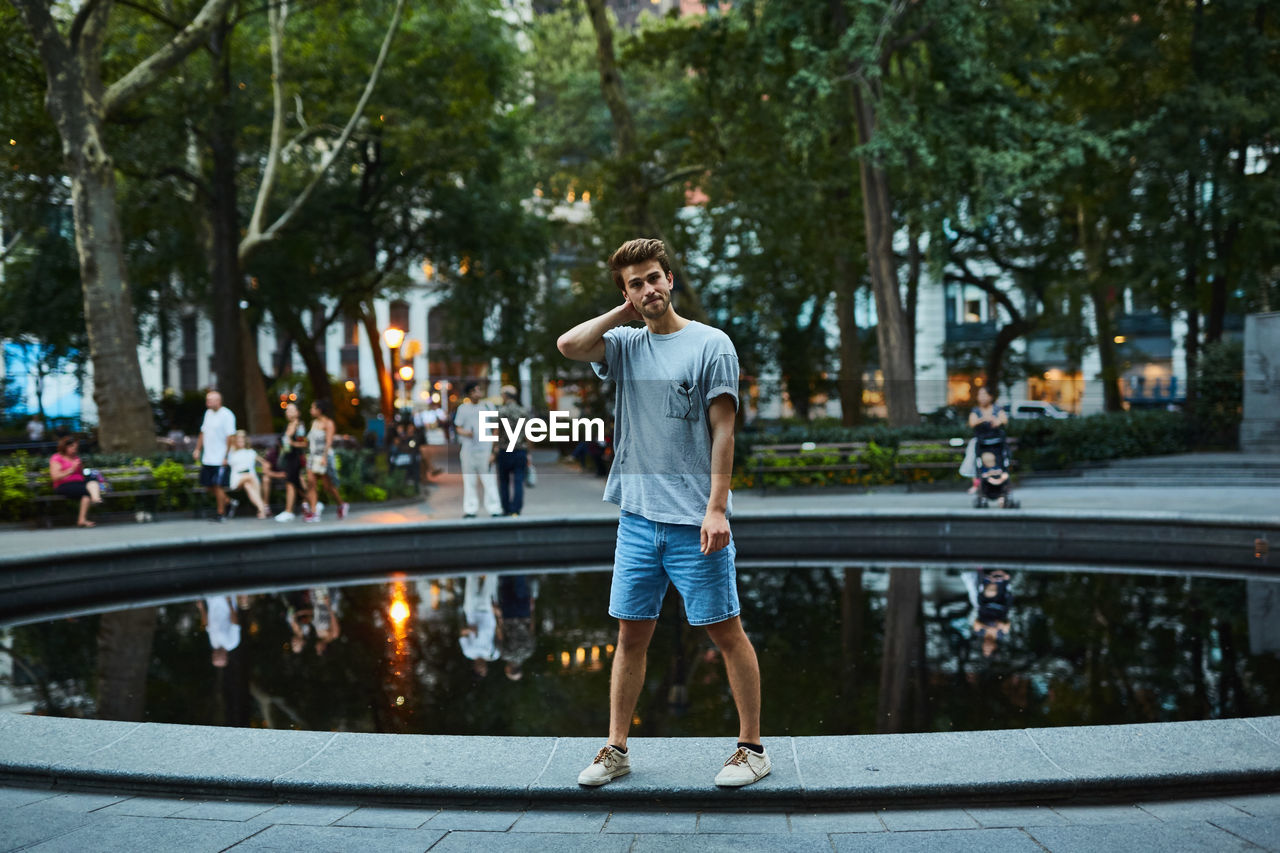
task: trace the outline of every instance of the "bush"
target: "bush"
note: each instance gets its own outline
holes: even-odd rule
[[[1243,368],[1244,358],[1243,341],[1231,340],[1206,345],[1198,360],[1194,402],[1190,411],[1192,421],[1193,439],[1198,446],[1235,449],[1238,445],[1238,431],[1242,419],[1243,397]]]
[[[27,471],[21,459],[18,464],[12,464],[0,467],[0,518],[15,519],[22,517],[30,501],[27,483]]]

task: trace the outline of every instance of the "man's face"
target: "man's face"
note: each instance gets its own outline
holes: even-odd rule
[[[648,261],[624,267],[620,272],[623,283],[625,297],[645,320],[661,318],[670,308],[673,283],[671,275],[663,272],[661,265],[656,261]]]
[[[206,397],[206,404],[207,408],[216,411],[222,406],[222,399],[220,393],[214,392],[209,392]]]

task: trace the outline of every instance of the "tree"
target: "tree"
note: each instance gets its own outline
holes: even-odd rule
[[[103,80],[103,62],[112,3],[108,0],[86,0],[65,26],[60,26],[53,13],[67,9],[35,0],[12,0],[37,48],[47,81],[46,104],[58,130],[70,179],[90,352],[94,367],[94,396],[100,416],[99,444],[108,451],[147,452],[154,448],[154,430],[148,398],[142,381],[132,303],[125,267],[113,161],[104,144],[104,124],[109,118],[154,85],[201,43],[233,0],[207,0],[186,26],[110,85]]]

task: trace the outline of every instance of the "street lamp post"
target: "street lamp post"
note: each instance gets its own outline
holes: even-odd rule
[[[405,364],[399,368],[398,373],[402,383],[402,390],[405,408],[407,412],[412,410],[412,403],[411,396],[413,384],[414,372],[413,366],[409,364]]]
[[[404,341],[405,330],[394,327],[390,327],[384,331],[384,339],[391,353],[389,374],[391,379],[390,385],[393,412],[398,409],[395,399],[395,378],[398,372],[399,350]],[[387,424],[388,430],[391,424]]]

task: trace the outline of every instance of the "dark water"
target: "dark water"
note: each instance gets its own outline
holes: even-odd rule
[[[761,659],[766,735],[854,734],[881,731],[935,731],[1207,719],[1280,713],[1279,583],[1166,576],[1016,571],[1009,582],[1008,633],[984,644],[973,632],[971,600],[960,571],[944,569],[739,568],[743,621]],[[478,638],[466,637],[471,654],[504,656],[481,665],[463,654],[465,579],[406,577],[385,582],[239,597],[240,642],[217,667],[195,602],[11,628],[5,643],[15,655],[14,692],[41,714],[142,718],[150,721],[326,730],[551,736],[605,734],[608,721],[608,682],[616,625],[607,615],[608,572],[502,575],[472,599],[495,598],[500,612],[490,621],[473,615]],[[646,687],[636,711],[636,736],[726,735],[736,731],[736,716],[720,656],[702,631],[683,624],[678,596],[671,593],[651,647]],[[523,658],[519,680],[508,677],[507,663]]]

